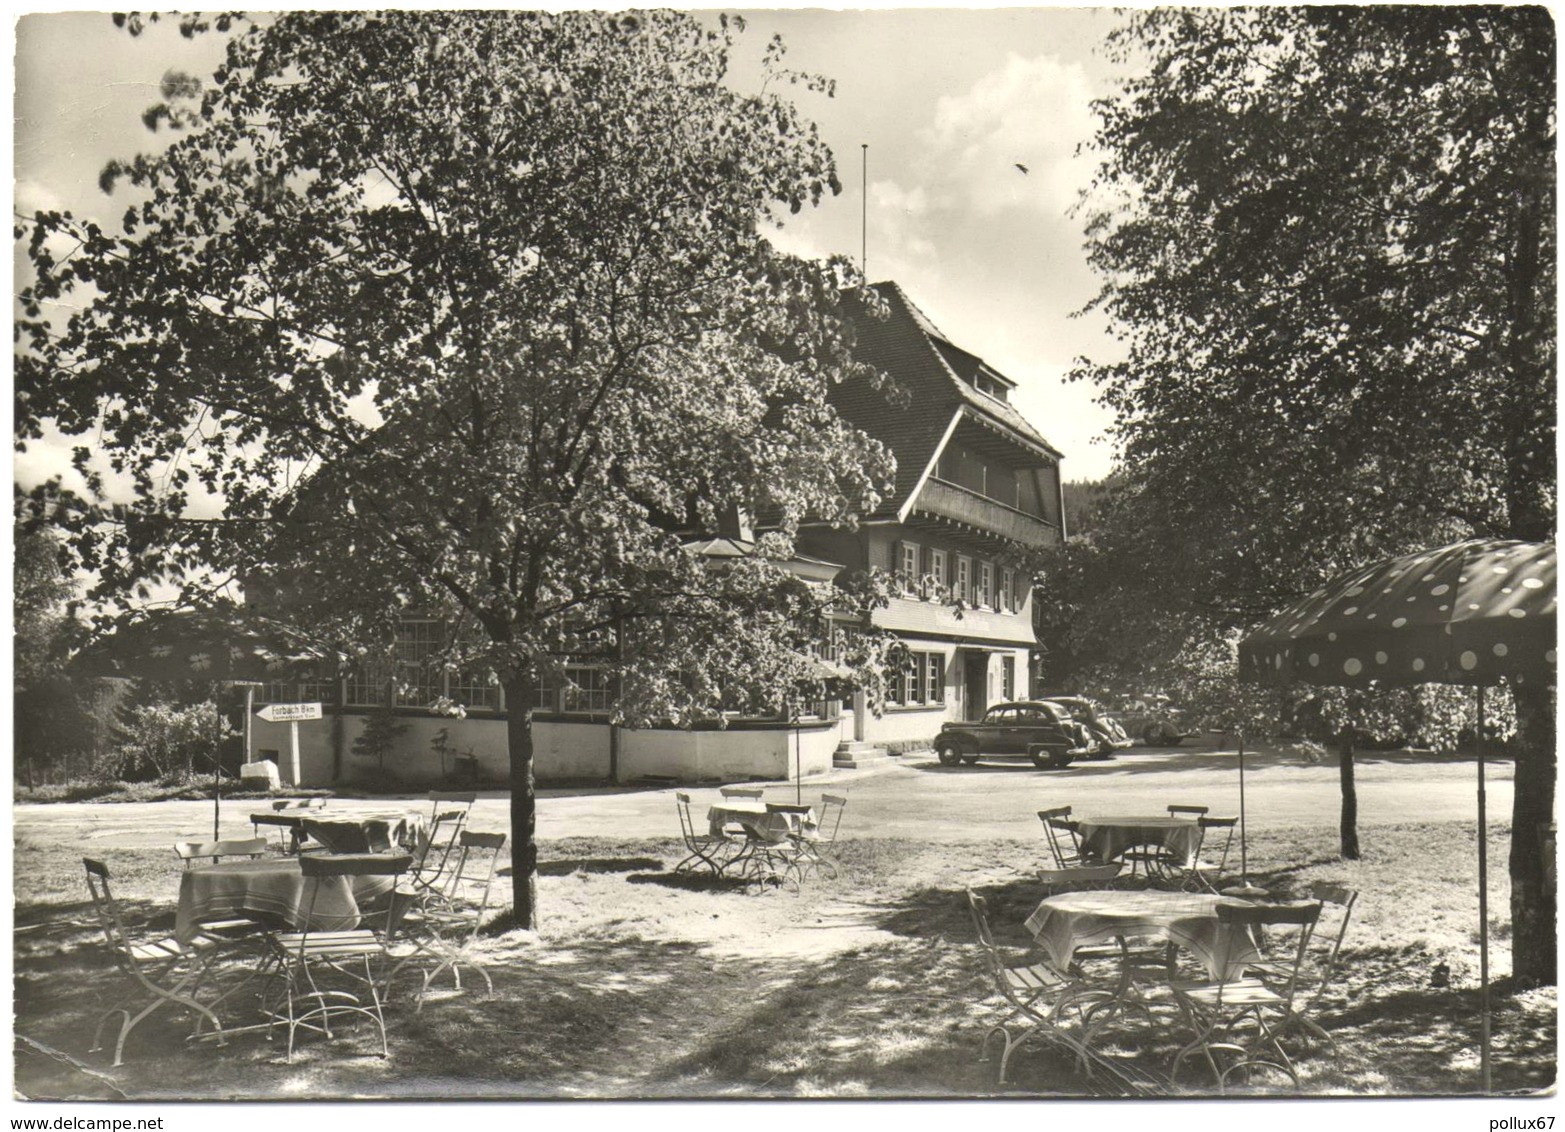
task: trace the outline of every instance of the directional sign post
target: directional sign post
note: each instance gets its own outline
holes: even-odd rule
[[[285,703],[264,705],[255,715],[266,722],[288,722],[290,735],[289,754],[283,776],[289,786],[300,786],[298,727],[300,721],[319,720],[323,718],[322,703]]]

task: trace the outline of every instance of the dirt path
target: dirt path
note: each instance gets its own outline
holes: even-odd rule
[[[1151,751],[1136,748],[1112,761],[1083,763],[1063,772],[1040,771],[1024,763],[983,763],[976,767],[943,768],[930,756],[912,755],[874,771],[836,772],[805,781],[800,791],[807,800],[828,789],[850,798],[842,835],[940,841],[1036,836],[1038,809],[1069,804],[1078,814],[1158,811],[1171,802],[1207,804],[1215,812],[1239,812],[1238,765],[1234,753],[1191,748]],[[1372,752],[1360,755],[1357,774],[1360,821],[1363,827],[1412,821],[1473,823],[1475,812],[1474,762],[1468,757]],[[52,838],[67,834],[87,847],[144,847],[167,844],[180,837],[210,837],[212,808],[209,802],[166,802],[137,805],[57,804],[13,807],[15,835],[24,839],[35,828]],[[570,837],[676,837],[674,789],[618,788],[543,791],[539,804],[538,836],[542,842]],[[1255,830],[1334,825],[1340,804],[1338,770],[1333,759],[1311,765],[1290,754],[1263,752],[1246,758],[1246,818]],[[1512,766],[1496,761],[1488,769],[1490,823],[1508,822],[1512,799]],[[473,813],[474,828],[504,830],[509,825],[507,798],[499,792],[483,795]],[[249,813],[261,803],[236,799],[222,804],[223,836],[250,836]],[[789,783],[767,783],[769,797],[790,800],[795,792]],[[333,805],[383,807],[387,799],[341,800]],[[715,788],[695,788],[697,808],[717,797]],[[408,803],[419,808],[428,803],[414,795]]]

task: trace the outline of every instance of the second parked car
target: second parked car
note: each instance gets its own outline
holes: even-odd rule
[[[943,765],[974,764],[981,758],[1002,757],[1028,757],[1039,767],[1065,768],[1075,759],[1090,755],[1095,745],[1093,738],[1082,725],[1072,720],[1068,710],[1057,704],[1044,701],[1025,701],[998,704],[988,709],[979,722],[949,722],[943,725],[934,745]]]
[[[1106,714],[1097,703],[1088,697],[1075,695],[1049,695],[1046,700],[1064,707],[1075,721],[1085,727],[1092,738],[1093,746],[1091,758],[1112,758],[1115,752],[1131,747],[1135,743],[1116,719]]]

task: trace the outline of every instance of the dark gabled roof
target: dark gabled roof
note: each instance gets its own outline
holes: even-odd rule
[[[844,299],[856,333],[855,358],[888,374],[908,400],[905,405],[889,401],[887,393],[864,381],[851,381],[833,391],[831,400],[844,417],[892,449],[898,461],[894,491],[876,515],[894,515],[917,486],[958,410],[967,407],[975,416],[1058,460],[1062,455],[1010,404],[980,392],[969,383],[980,368],[1007,384],[1013,384],[976,356],[954,345],[907,296],[896,282],[887,281],[871,285],[890,310],[885,321],[872,316],[850,291]]]

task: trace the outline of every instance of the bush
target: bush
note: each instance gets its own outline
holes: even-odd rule
[[[96,769],[98,778],[129,781],[159,780],[187,784],[204,773],[210,774],[222,739],[233,732],[211,700],[187,706],[158,702],[137,704],[122,711],[114,747]]]

